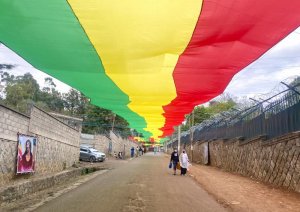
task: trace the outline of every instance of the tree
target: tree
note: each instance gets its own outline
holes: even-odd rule
[[[195,126],[197,124],[203,123],[202,122],[205,120],[209,119],[212,115],[209,111],[209,109],[203,106],[199,106],[194,109],[194,122]]]
[[[0,64],[0,70],[5,69],[9,70],[14,68],[15,66],[16,65],[8,64]]]
[[[45,85],[41,92],[40,90],[38,101],[37,100],[36,105],[44,109],[44,110],[57,112],[61,113],[65,113],[64,108],[65,104],[66,104],[63,98],[62,94],[55,89],[56,87],[55,83],[54,83],[52,78],[48,77],[46,78],[45,79]]]
[[[10,75],[8,72],[0,71],[1,83],[4,83],[5,85],[11,83],[13,83],[15,81],[15,77],[14,75]]]
[[[111,131],[112,123],[113,119],[112,121],[113,114],[108,110],[92,105],[88,105],[86,112],[83,117],[84,121],[83,120],[83,125],[82,132],[87,133],[91,133],[93,134],[100,133],[100,134],[109,132],[110,129]]]
[[[27,73],[22,76],[19,76],[15,77],[5,72],[4,74],[5,78],[3,78],[6,84],[5,90],[4,91],[5,95],[5,99],[4,100],[5,104],[18,110],[21,112],[27,112],[27,104],[31,102],[35,102],[37,99],[39,91],[39,86],[37,82],[32,76],[31,74]]]
[[[69,89],[71,90],[67,93],[63,95],[63,97],[65,105],[64,105],[66,110],[67,110],[70,115],[76,115],[84,114],[87,104],[89,101],[87,97],[86,97],[80,92],[74,89]]]
[[[119,134],[123,137],[127,137],[131,135],[131,133],[128,122],[126,120],[119,116],[115,114],[111,111],[100,107],[89,104],[88,105],[86,109],[86,112],[83,117],[84,121],[83,120],[83,125],[82,132],[84,133],[88,133],[97,134],[95,133],[105,134],[107,133],[114,128],[114,132]]]
[[[44,80],[45,87],[44,85],[43,90],[45,92],[47,92],[49,93],[55,91],[56,85],[53,81],[54,80],[50,77],[46,77]]]
[[[209,106],[208,107],[200,106],[196,106],[194,109],[194,116],[193,125],[197,125],[210,118],[214,115],[222,112],[227,111],[234,107],[237,103],[233,100],[236,99],[236,98],[229,94],[222,94],[222,95],[215,99],[209,102]],[[186,131],[190,128],[191,124],[189,124],[191,119],[192,119],[192,115],[190,114],[186,116],[186,123],[181,126],[182,127],[182,131]]]
[[[89,98],[75,89],[71,89],[68,93],[62,94],[56,90],[56,86],[52,78],[49,77],[45,78],[45,87],[41,90],[37,82],[30,73],[19,76],[15,76],[1,70],[0,72],[2,87],[3,93],[0,97],[1,102],[8,106],[13,108],[21,112],[26,113],[28,104],[34,104],[44,110],[48,111],[57,112],[73,116],[83,117],[84,121],[82,132],[87,133],[107,133],[114,128],[114,131],[124,137],[128,137],[131,133],[128,122],[121,117],[113,113],[112,111],[99,107],[90,104]]]

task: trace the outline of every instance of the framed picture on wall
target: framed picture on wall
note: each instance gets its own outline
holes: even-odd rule
[[[37,138],[33,136],[24,135],[22,134],[18,134],[18,138],[17,157],[17,174],[28,173],[33,173],[35,170],[36,157],[37,143]]]

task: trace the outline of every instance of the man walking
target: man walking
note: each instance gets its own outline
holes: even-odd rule
[[[134,156],[134,147],[131,147],[131,158],[135,157]]]
[[[174,148],[174,150],[171,155],[171,159],[170,162],[171,162],[173,166],[174,174],[172,175],[176,175],[176,168],[179,161],[179,156],[176,148]]]

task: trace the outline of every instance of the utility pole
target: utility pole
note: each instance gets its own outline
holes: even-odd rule
[[[178,152],[180,152],[180,146],[181,132],[181,125],[179,125],[178,128]]]
[[[164,142],[165,146],[165,153],[167,153],[168,149],[167,144],[167,140]]]
[[[192,112],[192,119],[190,121],[191,125],[190,128],[190,135],[191,147],[190,145],[191,151],[191,161],[193,161],[193,131],[192,127],[194,126],[194,109]]]
[[[113,114],[113,118],[112,129],[112,133],[114,129],[115,120],[116,114]]]

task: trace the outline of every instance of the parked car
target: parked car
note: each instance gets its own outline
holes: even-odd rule
[[[95,162],[98,161],[103,162],[106,158],[106,157],[105,153],[101,152],[96,149],[92,148],[94,147],[84,146],[80,146],[80,155],[79,159],[85,161]]]

